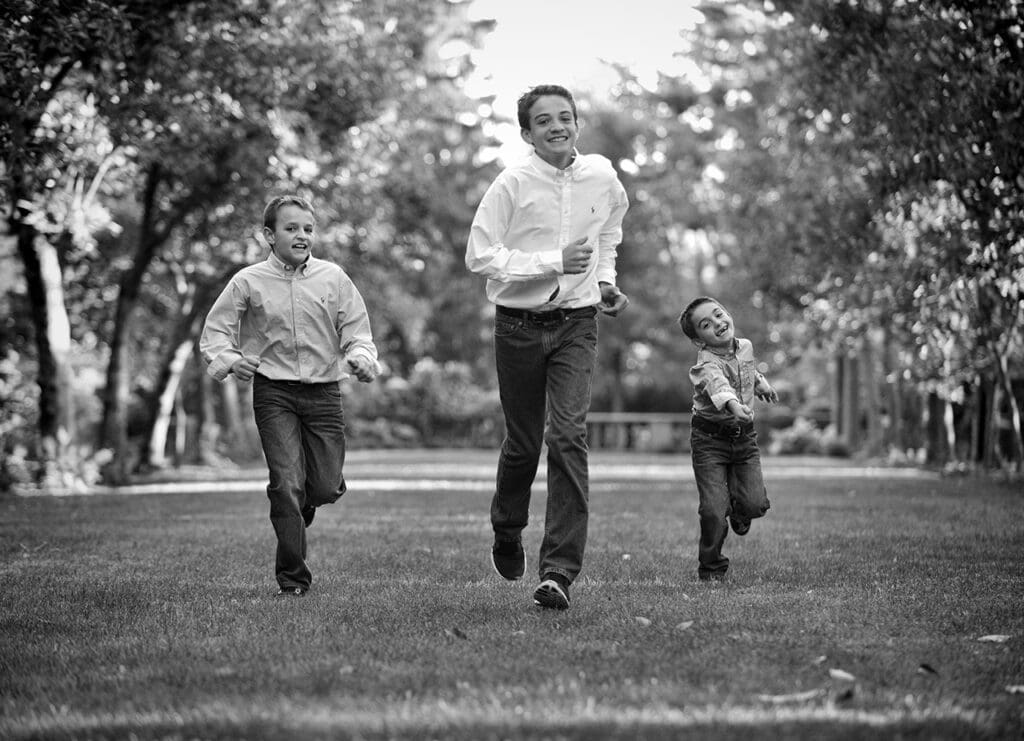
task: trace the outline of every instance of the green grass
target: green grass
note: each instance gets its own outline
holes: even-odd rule
[[[0,499],[0,738],[492,739],[1021,738],[1024,734],[1024,696],[1006,688],[1024,684],[1024,499],[1017,485],[962,479],[771,478],[772,511],[745,538],[730,536],[725,548],[733,563],[728,583],[712,586],[696,582],[696,495],[691,481],[594,481],[587,563],[567,613],[540,611],[530,601],[545,498],[539,486],[526,539],[529,579],[510,585],[492,573],[489,561],[488,491],[353,491],[335,506],[321,510],[309,535],[315,589],[303,600],[273,598],[273,537],[261,492]],[[1011,636],[1005,643],[977,640],[991,633]],[[837,668],[854,679],[833,678]]]

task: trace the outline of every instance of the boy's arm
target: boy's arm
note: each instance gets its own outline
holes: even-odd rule
[[[466,266],[470,271],[500,282],[517,282],[559,275],[563,273],[562,250],[556,246],[549,250],[529,253],[506,247],[504,240],[516,207],[516,202],[507,182],[499,176],[486,192],[477,209],[471,227],[465,259]]]
[[[629,206],[626,191],[616,176],[613,181],[610,212],[599,233],[597,250],[598,254],[597,277],[599,283],[605,283],[615,286],[617,274],[616,268],[617,249],[623,238],[622,223]]]
[[[339,309],[336,321],[336,325],[340,340],[340,351],[352,371],[361,382],[371,382],[380,372],[380,366],[378,362],[378,352],[373,342],[369,319],[364,300],[352,281],[346,274],[342,273]]]
[[[247,300],[238,282],[232,279],[217,298],[207,315],[199,342],[199,348],[202,356],[208,367],[207,372],[218,381],[223,381],[237,366],[246,365],[241,371],[254,371],[259,361],[246,361],[240,350],[239,335],[241,319],[247,308]]]

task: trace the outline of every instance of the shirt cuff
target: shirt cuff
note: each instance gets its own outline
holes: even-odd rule
[[[717,410],[724,410],[728,402],[732,400],[739,401],[738,397],[734,393],[727,391],[719,392],[711,395],[710,398]]]
[[[219,381],[223,381],[230,374],[232,365],[239,356],[233,357],[224,357],[230,353],[225,353],[212,361],[209,365],[207,371],[210,376]]]

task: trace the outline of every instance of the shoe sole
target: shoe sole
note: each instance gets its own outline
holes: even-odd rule
[[[534,603],[541,607],[553,609],[565,610],[569,608],[569,599],[556,582],[549,580],[540,584],[534,593]]]
[[[521,579],[525,573],[526,569],[526,559],[524,554],[522,572],[515,576],[510,577],[502,573],[499,569],[496,563],[493,552],[491,554],[491,561],[492,567],[497,574],[507,581],[516,581]]]

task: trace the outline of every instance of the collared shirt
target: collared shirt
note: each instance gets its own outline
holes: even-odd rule
[[[248,266],[234,275],[215,302],[207,317],[200,340],[200,350],[212,377],[223,380],[239,357],[260,358],[259,374],[272,379],[314,383],[338,381],[349,375],[345,358],[361,355],[376,363],[377,354],[364,301],[348,275],[335,263],[311,257],[296,269],[271,253],[265,261]]]
[[[468,269],[487,278],[486,292],[489,300],[506,307],[535,310],[592,306],[601,301],[599,282],[615,283],[617,248],[622,238],[622,221],[628,207],[627,195],[609,160],[598,154],[577,155],[569,167],[560,171],[534,153],[527,160],[502,171],[487,190],[478,207],[471,228],[465,260]],[[596,250],[587,270],[579,274],[563,275],[562,249],[585,236]]]
[[[736,338],[730,350],[713,350],[703,345],[699,348],[695,365],[689,370],[689,377],[694,389],[692,413],[718,423],[733,423],[737,420],[725,407],[730,400],[736,400],[749,407],[753,402],[756,385],[764,379],[756,370],[756,363],[751,342],[745,339]]]

